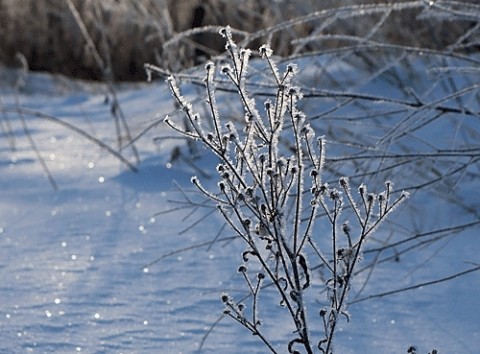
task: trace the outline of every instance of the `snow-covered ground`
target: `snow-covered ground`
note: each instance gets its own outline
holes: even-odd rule
[[[10,72],[3,74],[0,90],[0,120],[2,124],[0,147],[0,353],[194,353],[211,327],[220,318],[223,308],[219,297],[224,290],[244,292],[237,273],[242,243],[233,242],[169,253],[213,240],[222,222],[214,213],[197,225],[189,226],[208,212],[187,219],[188,210],[161,213],[178,205],[168,200],[183,200],[174,183],[189,189],[191,175],[199,172],[180,158],[171,163],[171,157],[178,140],[158,139],[173,134],[162,124],[155,125],[135,143],[141,158],[138,173],[133,172],[105,149],[63,126],[39,116],[24,114],[29,132],[58,186],[56,191],[50,185],[21,124],[21,116],[14,112],[16,106],[56,117],[85,131],[115,149],[117,136],[110,104],[103,87],[74,83],[43,74],[29,74],[23,92],[16,96]],[[338,102],[326,97],[317,107],[307,96],[305,109],[311,116],[333,110],[317,127],[331,142],[331,159],[350,148],[342,129],[351,133],[348,137],[365,146],[360,137],[368,136],[398,138],[388,153],[411,153],[429,148],[450,144],[456,149],[477,149],[469,168],[454,174],[455,163],[440,159],[440,165],[414,157],[416,162],[388,176],[401,188],[409,188],[450,171],[443,183],[412,190],[412,197],[385,233],[403,231],[402,237],[391,236],[394,241],[424,232],[473,223],[478,225],[411,249],[397,260],[378,264],[362,297],[442,278],[472,267],[480,262],[479,220],[480,203],[479,164],[478,160],[480,121],[477,116],[458,116],[427,125],[428,133],[422,132],[422,122],[428,120],[430,112],[402,121],[408,112],[384,113],[393,110],[387,103],[372,103],[373,109],[390,117],[388,121],[352,120],[352,106],[344,105],[332,110]],[[480,346],[480,289],[479,272],[474,272],[447,282],[356,303],[350,307],[351,323],[342,322],[337,338],[337,353],[405,353],[409,345],[416,345],[420,354],[435,348],[441,353],[477,353]],[[163,82],[121,88],[118,96],[134,137],[166,114],[175,111],[171,96]],[[320,89],[347,90],[339,84],[332,86],[337,74],[347,73],[354,82],[367,82],[351,89],[367,94],[408,100],[394,81],[370,76],[365,80],[349,66],[330,63],[324,67],[338,66],[336,75],[319,77],[305,69],[303,83]],[[265,353],[261,343],[232,321],[222,318],[203,343],[204,353]],[[274,305],[264,320],[279,327],[269,330],[281,352],[286,352],[282,318]],[[427,78],[415,78],[421,82],[411,84],[425,89],[415,93],[430,103],[441,94]],[[466,105],[478,113],[478,88],[466,100]],[[131,147],[124,147],[121,154],[134,163]],[[215,162],[204,158],[197,166],[213,168]],[[421,62],[417,72],[428,71]],[[382,167],[372,162],[368,170]],[[359,274],[359,285],[367,275]],[[163,255],[167,256],[144,268]]]

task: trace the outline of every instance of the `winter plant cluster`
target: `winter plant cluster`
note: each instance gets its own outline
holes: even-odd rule
[[[280,351],[263,329],[268,322],[268,314],[262,312],[262,291],[274,289],[278,300],[278,307],[289,314],[292,336],[284,343],[289,353],[333,353],[335,334],[340,320],[348,320],[347,301],[355,270],[362,257],[362,250],[372,234],[395,208],[408,197],[406,192],[394,198],[391,181],[387,181],[383,192],[376,194],[370,193],[365,185],[361,185],[353,192],[347,178],[341,178],[335,187],[327,184],[322,178],[325,162],[325,138],[317,138],[306,117],[297,105],[302,96],[299,88],[292,84],[297,68],[289,64],[282,74],[276,66],[269,46],[263,45],[258,52],[269,68],[269,74],[275,83],[275,98],[264,102],[262,109],[248,93],[246,87],[246,76],[251,50],[238,48],[228,27],[220,31],[225,40],[230,62],[218,69],[234,86],[244,108],[244,120],[240,122],[224,121],[220,115],[216,98],[215,84],[217,69],[213,62],[206,63],[206,101],[208,109],[208,120],[204,120],[181,94],[173,76],[169,77],[167,81],[175,99],[183,111],[187,124],[181,125],[168,117],[164,120],[171,128],[189,138],[199,141],[218,157],[218,189],[210,190],[196,177],[192,178],[193,184],[209,199],[217,204],[219,212],[236,235],[243,240],[244,248],[238,269],[240,276],[244,278],[249,295],[239,300],[226,293],[221,297],[225,307],[224,314],[240,324],[248,331],[259,338],[273,354]],[[341,213],[347,209],[350,221]],[[285,139],[290,142],[288,147],[283,143]]]

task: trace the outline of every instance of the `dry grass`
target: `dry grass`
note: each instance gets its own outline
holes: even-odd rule
[[[339,0],[317,1],[313,0],[299,1],[245,0],[238,2],[222,0],[0,0],[0,61],[8,66],[16,66],[15,55],[18,51],[25,56],[31,69],[55,72],[86,79],[105,80],[111,76],[118,80],[143,80],[145,76],[143,66],[147,61],[172,70],[178,70],[198,63],[209,57],[223,51],[223,43],[214,26],[228,25],[243,32],[245,37],[260,30],[270,28],[295,18],[326,9],[359,4],[368,1]],[[265,35],[248,42],[249,46],[255,47],[268,41],[278,54],[282,55],[342,46],[349,43],[348,37],[362,38],[368,36],[377,41],[413,46],[441,49],[455,42],[472,24],[465,20],[418,18],[419,9],[411,9],[390,14],[384,18],[383,14],[363,15],[350,18],[335,15],[286,27],[278,31],[266,31]],[[312,35],[321,36],[305,45],[291,42],[296,39],[304,38]],[[375,33],[369,33],[375,25],[379,25]],[[377,0],[372,2],[380,4],[385,2]],[[193,27],[198,29],[188,33]]]
[[[15,52],[21,52],[27,59],[31,69],[58,72],[86,79],[104,79],[104,68],[110,66],[116,78],[121,80],[132,79],[141,79],[143,75],[143,62],[155,60],[155,50],[146,50],[146,38],[154,34],[157,39],[151,42],[150,47],[158,47],[169,31],[168,25],[158,28],[160,13],[155,13],[153,8],[144,8],[140,6],[134,6],[127,0],[118,1],[76,0],[72,1],[102,60],[102,68],[96,60],[74,16],[67,5],[67,1],[49,0],[1,0],[0,5],[0,39],[3,44],[0,53],[0,60],[9,65],[15,65]],[[155,15],[155,22],[150,17]]]

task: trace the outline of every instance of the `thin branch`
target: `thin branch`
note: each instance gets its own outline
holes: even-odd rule
[[[362,298],[357,299],[349,303],[350,305],[356,303],[357,303],[376,298],[380,298],[389,295],[391,295],[420,288],[423,287],[437,284],[454,279],[467,274],[480,270],[480,265],[461,272],[456,273],[452,275],[442,278],[426,282],[421,283],[407,287],[402,288],[377,294],[370,295]]]

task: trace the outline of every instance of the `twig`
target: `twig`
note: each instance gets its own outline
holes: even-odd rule
[[[350,304],[358,303],[376,298],[380,298],[389,295],[391,295],[420,288],[426,286],[434,285],[437,284],[454,279],[461,276],[480,270],[480,266],[479,266],[460,272],[456,273],[452,275],[442,278],[418,284],[411,286],[398,289],[377,294],[370,295],[362,298],[357,299],[349,303]]]

